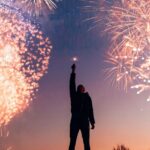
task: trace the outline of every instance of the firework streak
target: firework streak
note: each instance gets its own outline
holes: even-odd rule
[[[51,0],[15,0],[15,3],[22,9],[26,11],[24,12],[29,12],[27,13],[34,16],[38,16],[44,13],[46,9],[47,10],[48,10],[52,11],[55,7],[56,9],[56,4]]]

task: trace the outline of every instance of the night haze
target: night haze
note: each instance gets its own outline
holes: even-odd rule
[[[74,62],[76,65],[76,72],[77,84],[83,84],[88,92],[92,99],[96,124],[95,125],[95,129],[90,131],[91,135],[90,138],[91,150],[111,150],[119,144],[123,144],[133,150],[150,150],[150,145],[149,141],[150,137],[150,104],[146,101],[147,93],[143,93],[137,96],[135,89],[129,89],[127,92],[122,89],[116,88],[112,86],[109,79],[107,81],[104,70],[107,65],[105,63],[105,56],[110,44],[107,36],[101,36],[102,27],[98,26],[91,30],[89,30],[92,24],[90,21],[82,21],[90,15],[90,12],[83,12],[82,9],[84,3],[79,0],[63,0],[56,3],[57,7],[53,13],[44,17],[40,16],[39,22],[41,22],[43,31],[48,35],[52,43],[53,47],[51,54],[48,70],[48,73],[39,81],[39,90],[36,94],[36,98],[31,103],[29,107],[26,111],[18,115],[12,120],[8,126],[10,133],[6,143],[12,146],[14,150],[67,150],[69,145],[69,132],[71,113],[69,90],[69,81],[71,70],[71,66]],[[81,135],[79,133],[76,148],[78,150],[83,150],[83,145]]]

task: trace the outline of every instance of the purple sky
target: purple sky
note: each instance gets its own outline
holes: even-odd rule
[[[51,37],[53,48],[50,61],[48,73],[43,78],[40,82],[39,92],[37,93],[37,97],[32,103],[26,112],[15,118],[11,123],[9,127],[10,132],[9,143],[13,146],[15,150],[67,150],[69,142],[69,126],[71,114],[70,113],[70,102],[68,89],[69,85],[70,67],[72,63],[71,58],[76,55],[79,59],[77,63],[77,84],[81,83],[85,85],[86,89],[92,97],[96,122],[96,127],[94,131],[91,131],[91,146],[92,150],[110,150],[118,144],[124,144],[134,150],[150,150],[150,145],[149,141],[150,137],[150,104],[145,101],[147,94],[136,95],[135,91],[131,90],[127,93],[122,90],[112,87],[109,81],[104,80],[105,78],[103,71],[105,67],[104,62],[104,55],[108,48],[109,44],[107,39],[100,36],[100,28],[95,28],[94,30],[87,32],[89,26],[78,18],[81,12],[75,14],[71,10],[71,4],[60,11],[62,16],[58,15],[58,18],[50,21],[44,20],[43,27]],[[77,150],[83,149],[82,140],[80,134],[77,144]],[[73,13],[74,18],[70,18],[70,17]],[[67,13],[71,15],[64,15]],[[68,12],[65,12],[66,8]]]

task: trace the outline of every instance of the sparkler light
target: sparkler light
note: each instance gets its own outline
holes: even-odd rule
[[[24,111],[28,106],[30,102],[34,97],[35,93],[38,89],[38,82],[41,77],[46,73],[48,66],[49,61],[50,53],[52,47],[50,42],[36,26],[32,24],[28,21],[23,18],[21,14],[16,11],[10,9],[4,5],[0,5],[0,119],[0,127],[7,125],[16,115]]]
[[[78,58],[76,57],[74,57],[72,58],[73,62],[77,62],[78,60]]]

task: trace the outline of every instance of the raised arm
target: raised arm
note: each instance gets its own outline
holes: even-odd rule
[[[76,67],[74,63],[71,67],[72,70],[70,78],[70,95],[71,101],[73,101],[75,97],[76,91],[76,85],[75,80],[76,76],[75,71]]]

